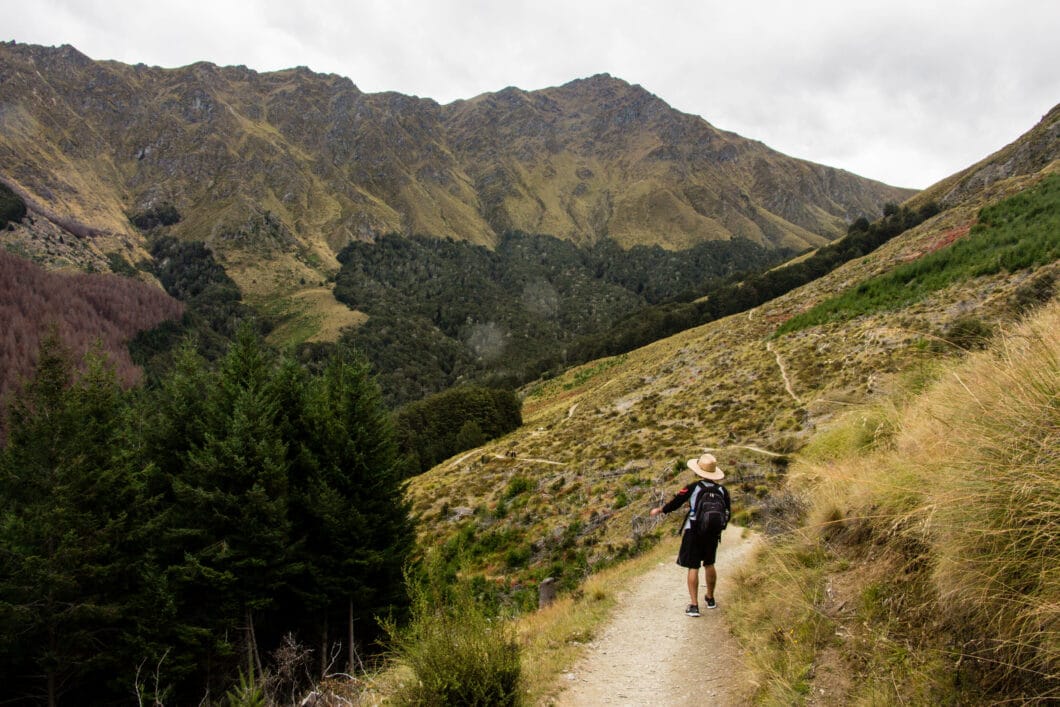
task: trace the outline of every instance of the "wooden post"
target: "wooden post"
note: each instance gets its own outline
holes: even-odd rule
[[[556,580],[552,576],[541,580],[539,587],[539,609],[543,608],[553,603],[556,597]]]

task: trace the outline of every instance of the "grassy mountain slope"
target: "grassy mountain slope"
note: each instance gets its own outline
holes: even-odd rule
[[[916,394],[925,381],[870,406],[855,409],[816,435],[792,468],[787,488],[795,502],[806,510],[803,523],[768,543],[757,564],[739,579],[740,595],[733,605],[737,628],[758,670],[762,698],[769,703],[884,704],[921,703],[994,704],[1004,700],[1020,704],[1051,703],[1060,695],[1060,571],[1055,551],[1060,510],[1060,479],[1055,452],[1060,446],[1060,303],[1055,302],[1008,333],[989,351],[929,368],[927,392]]]
[[[603,75],[532,93],[512,88],[447,105],[394,93],[364,94],[348,79],[299,68],[269,73],[199,63],[174,70],[91,60],[70,47],[48,48],[8,43],[0,45],[0,180],[24,198],[31,220],[3,238],[35,258],[52,264],[104,264],[106,253],[119,252],[132,262],[147,258],[142,237],[126,217],[172,204],[183,218],[169,229],[177,237],[206,241],[250,301],[281,300],[293,308],[312,308],[303,321],[312,322],[318,298],[294,295],[318,287],[338,268],[334,256],[348,243],[389,233],[430,235],[492,246],[508,230],[547,234],[585,245],[609,236],[624,247],[642,244],[682,249],[704,241],[742,236],[762,244],[802,248],[835,239],[852,219],[912,193],[777,153],[760,144],[714,128],[701,118],[677,112],[643,88]]]
[[[776,337],[778,325],[873,278],[943,249],[969,234],[982,206],[1057,184],[1057,141],[1037,139],[1054,128],[1055,120],[1044,122],[1018,141],[1043,152],[985,187],[865,257],[850,262],[825,277],[748,312],[704,325],[622,356],[596,361],[525,389],[524,428],[500,440],[446,462],[412,481],[409,492],[429,546],[448,564],[480,579],[514,602],[533,605],[536,580],[553,575],[570,587],[599,567],[636,552],[664,531],[645,512],[690,478],[683,461],[705,449],[714,449],[727,473],[740,519],[762,526],[768,533],[789,532],[799,521],[802,501],[782,486],[790,456],[851,411],[904,389],[910,373],[959,350],[951,343],[976,344],[976,336],[1009,325],[1028,304],[1052,296],[1047,283],[1057,275],[1057,262],[978,276],[970,273],[895,309],[873,309],[853,319],[836,319]],[[1056,239],[1047,229],[1039,237]]]

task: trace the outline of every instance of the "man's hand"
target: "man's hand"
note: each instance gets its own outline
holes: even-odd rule
[[[650,516],[656,516],[662,513],[663,512],[661,507],[655,507],[650,510],[649,513]]]

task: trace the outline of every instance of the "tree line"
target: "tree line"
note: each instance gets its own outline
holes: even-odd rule
[[[76,361],[53,335],[44,341],[34,375],[8,408],[8,437],[0,455],[0,641],[0,689],[3,699],[29,703],[127,704],[134,699],[186,704],[219,698],[242,670],[261,674],[286,637],[314,650],[313,675],[347,668],[355,641],[367,646],[375,636],[375,617],[405,603],[402,569],[413,551],[413,529],[400,484],[403,477],[391,418],[363,360],[338,351],[316,372],[268,350],[246,326],[214,366],[187,344],[178,349],[172,370],[150,386],[125,391],[101,353],[89,353],[78,375]]]

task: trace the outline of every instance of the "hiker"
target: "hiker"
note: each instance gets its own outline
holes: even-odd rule
[[[685,505],[687,511],[682,528],[682,540],[676,563],[687,569],[687,584],[691,602],[686,609],[685,614],[692,617],[700,616],[698,601],[699,567],[703,564],[706,589],[704,600],[708,609],[713,609],[717,606],[714,596],[717,577],[714,565],[721,534],[731,515],[731,500],[728,492],[719,482],[726,476],[717,466],[716,458],[710,454],[704,454],[698,458],[688,460],[687,465],[702,480],[685,486],[664,506],[651,508],[650,516],[669,513]],[[696,523],[697,511],[700,519]]]

